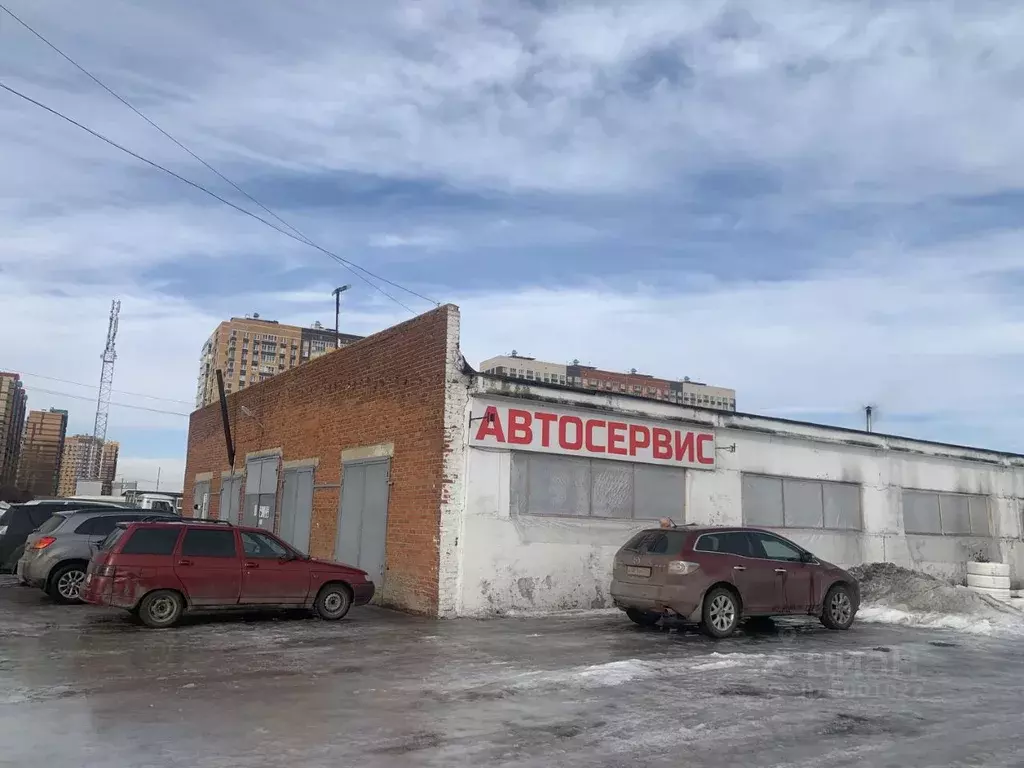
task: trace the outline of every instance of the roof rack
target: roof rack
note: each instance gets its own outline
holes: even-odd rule
[[[174,516],[163,514],[165,515],[152,515],[144,517],[134,521],[125,521],[118,524],[125,527],[133,522],[157,522],[175,524],[207,524],[233,526],[234,524],[226,520],[212,519],[190,518]]]

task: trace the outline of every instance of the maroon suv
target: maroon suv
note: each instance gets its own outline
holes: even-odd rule
[[[308,608],[327,621],[344,618],[351,606],[369,603],[375,588],[364,571],[346,565],[308,558],[264,530],[209,522],[181,520],[173,522],[135,522],[123,525],[110,534],[90,562],[80,597],[87,603],[128,609],[150,627],[161,628],[175,624],[185,612],[232,608],[258,609]]]
[[[845,570],[821,560],[794,543],[770,531],[749,528],[687,527],[644,530],[632,537],[615,555],[611,593],[614,601],[635,623],[649,627],[668,615],[699,622],[706,633],[719,639],[733,634],[741,618],[791,614],[816,616],[830,629],[844,630],[850,627],[860,603],[857,581]]]

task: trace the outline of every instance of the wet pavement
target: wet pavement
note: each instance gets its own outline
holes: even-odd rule
[[[1024,665],[1017,640],[860,624],[847,633],[828,632],[815,622],[787,622],[755,628],[727,641],[713,642],[690,630],[641,630],[616,613],[555,618],[435,622],[371,608],[354,610],[342,623],[326,623],[302,616],[201,618],[169,631],[138,628],[119,612],[52,605],[41,592],[0,581],[0,766],[44,765],[120,767],[301,766],[667,766],[671,765],[848,766],[1020,765],[1024,759]]]

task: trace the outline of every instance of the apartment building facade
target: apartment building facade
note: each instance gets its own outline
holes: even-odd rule
[[[26,420],[16,484],[19,488],[32,494],[36,497],[55,497],[57,493],[60,476],[60,468],[66,435],[68,416],[68,411],[51,408],[47,411],[35,410],[29,412]]]
[[[216,372],[219,368],[224,374],[226,393],[238,391],[296,367],[336,348],[346,346],[363,338],[352,334],[337,334],[317,323],[309,329],[254,317],[234,318],[219,324],[204,345],[201,353],[195,407],[200,408],[218,400]]]
[[[539,361],[533,358],[521,356],[514,351],[511,355],[493,357],[481,362],[481,372],[521,379],[532,383],[556,384],[602,391],[611,394],[625,394],[659,400],[672,403],[736,412],[736,392],[732,389],[708,385],[685,378],[681,380],[660,379],[634,370],[627,372],[615,372],[582,365],[576,361],[568,365]]]
[[[99,478],[102,484],[102,495],[111,495],[113,491],[114,482],[116,478],[119,453],[119,442],[108,440],[103,445],[100,452]]]
[[[70,497],[77,494],[77,481],[93,479],[97,476],[100,451],[92,448],[98,441],[91,435],[79,434],[66,437],[61,456],[57,495],[63,497]]]
[[[0,485],[12,485],[16,483],[18,464],[21,451],[27,401],[27,397],[18,373],[0,372]]]

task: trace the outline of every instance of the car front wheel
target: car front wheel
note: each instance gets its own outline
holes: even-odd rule
[[[836,630],[848,630],[854,621],[855,613],[854,602],[849,588],[841,584],[836,584],[830,588],[825,598],[821,620],[822,624],[829,629]]]
[[[345,584],[326,584],[320,591],[314,603],[314,611],[321,618],[325,620],[339,620],[347,614],[352,604],[352,593]]]
[[[61,604],[73,604],[81,602],[80,593],[86,577],[86,566],[81,564],[68,564],[60,568],[53,574],[48,583],[47,590],[52,599]]]
[[[153,628],[166,628],[174,625],[180,618],[184,610],[184,602],[180,594],[170,590],[158,590],[145,595],[138,608],[138,618],[147,626]]]
[[[704,632],[712,637],[721,639],[728,637],[734,633],[740,620],[740,606],[736,595],[731,591],[723,587],[716,587],[708,592],[705,596],[702,611],[702,628]]]

